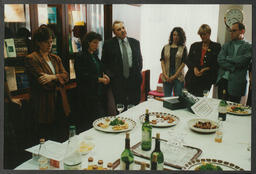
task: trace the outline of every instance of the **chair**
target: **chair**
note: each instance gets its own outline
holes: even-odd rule
[[[148,93],[150,89],[150,70],[144,70],[146,71],[142,71],[142,76],[141,91],[141,97],[140,102],[146,101],[147,99]]]
[[[154,97],[154,98],[157,97],[161,97],[159,98],[164,97],[164,94],[162,85],[158,85],[156,90],[152,90],[148,92],[148,95],[150,95]],[[159,75],[158,84],[163,84],[163,82],[161,78],[162,74],[162,73]]]

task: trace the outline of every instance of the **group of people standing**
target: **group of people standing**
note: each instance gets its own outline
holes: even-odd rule
[[[209,90],[212,84],[218,85],[220,90],[226,89],[228,96],[228,100],[239,102],[241,97],[245,94],[246,78],[246,74],[252,55],[251,44],[243,40],[243,36],[245,29],[242,23],[237,22],[232,25],[231,34],[232,41],[224,44],[222,49],[220,44],[210,40],[211,29],[207,24],[203,24],[197,31],[203,41],[193,43],[188,53],[186,46],[186,38],[185,33],[181,27],[175,27],[171,32],[169,39],[169,43],[162,49],[161,56],[162,78],[164,82],[164,90],[165,96],[175,95],[180,95],[183,87],[187,88],[189,92],[198,96],[202,96],[205,89]],[[126,109],[129,104],[136,105],[140,102],[142,77],[141,73],[142,67],[142,58],[139,40],[128,37],[123,21],[115,21],[111,27],[115,36],[108,40],[104,41],[102,52],[102,59],[98,58],[98,49],[99,43],[102,39],[102,36],[94,32],[87,33],[82,39],[82,50],[75,59],[75,67],[79,106],[80,110],[81,118],[79,126],[82,127],[85,122],[91,125],[94,120],[109,114],[108,105],[111,101],[114,107],[118,103],[124,104]],[[31,99],[38,124],[39,132],[39,137],[58,137],[59,131],[66,131],[68,119],[67,119],[71,112],[67,98],[65,88],[65,84],[69,79],[68,74],[62,64],[60,57],[51,53],[53,34],[49,28],[42,26],[35,31],[32,37],[33,44],[36,48],[35,51],[28,55],[26,61],[26,69],[30,80],[31,90]],[[188,67],[188,71],[185,76],[184,68],[186,64]],[[109,93],[111,93],[113,100],[110,100]],[[221,92],[219,92],[219,98],[221,98]]]
[[[177,96],[181,95],[182,88],[186,88],[188,91],[196,96],[203,96],[203,91],[211,89],[212,85],[218,86],[218,98],[240,103],[241,97],[245,95],[247,82],[247,72],[250,66],[252,57],[252,45],[244,40],[245,26],[241,22],[237,22],[232,25],[230,32],[231,34],[231,41],[226,43],[222,46],[218,43],[211,41],[210,37],[211,33],[211,29],[209,25],[205,24],[201,25],[198,31],[202,41],[193,43],[191,46],[188,55],[185,44],[186,38],[185,33],[181,27],[175,27],[170,34],[169,43],[163,47],[160,62],[161,60],[163,87],[165,96],[173,96],[172,92]],[[185,76],[184,74],[184,67],[186,63],[188,70]]]

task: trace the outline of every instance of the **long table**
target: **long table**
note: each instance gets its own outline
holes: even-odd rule
[[[246,150],[251,143],[251,116],[238,116],[227,114],[226,120],[223,124],[223,139],[222,143],[216,143],[214,140],[215,134],[202,134],[191,131],[187,124],[190,119],[200,118],[186,109],[172,110],[163,107],[163,102],[152,99],[150,99],[118,115],[122,117],[128,117],[136,121],[136,127],[130,131],[131,146],[137,144],[141,139],[141,127],[142,125],[139,119],[140,115],[144,114],[146,109],[149,109],[149,112],[164,112],[179,116],[180,121],[176,126],[169,128],[153,128],[152,135],[154,136],[158,133],[160,133],[162,139],[168,139],[168,132],[171,128],[174,132],[185,134],[184,141],[186,145],[196,147],[202,150],[202,154],[198,158],[217,159],[230,162],[246,170],[251,170],[251,151]],[[80,138],[89,137],[94,144],[96,145],[94,149],[86,155],[82,157],[83,162],[82,164],[82,168],[87,168],[87,160],[89,156],[93,156],[95,160],[103,160],[105,165],[109,162],[114,162],[119,158],[125,146],[125,133],[107,133],[99,131],[93,128],[79,134]],[[213,113],[205,117],[205,118],[217,121],[218,114],[218,104],[219,100],[209,98],[209,101],[214,109]],[[39,168],[32,159],[23,163],[15,168],[17,170],[36,170]],[[139,160],[139,156],[134,158]],[[147,161],[143,159],[140,159],[142,161]],[[174,170],[178,169],[172,168]]]

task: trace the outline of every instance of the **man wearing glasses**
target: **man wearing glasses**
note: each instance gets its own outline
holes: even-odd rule
[[[244,40],[245,26],[240,22],[235,22],[232,26],[231,31],[230,29],[231,35],[231,40],[223,45],[221,50],[218,56],[218,61],[219,67],[217,80],[218,90],[218,98],[235,102],[240,104],[241,96],[245,95],[246,88],[247,82],[246,77],[249,64],[252,58],[252,45]]]

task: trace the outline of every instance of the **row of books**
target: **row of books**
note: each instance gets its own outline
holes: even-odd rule
[[[10,39],[5,39],[4,42],[4,56],[5,58],[10,57],[19,57],[26,56],[28,53],[28,47],[24,38],[8,38]]]
[[[5,67],[6,77],[7,83],[10,91],[14,91],[24,89],[29,88],[29,83],[27,75],[24,71],[24,68],[22,67],[13,67],[7,66]]]

